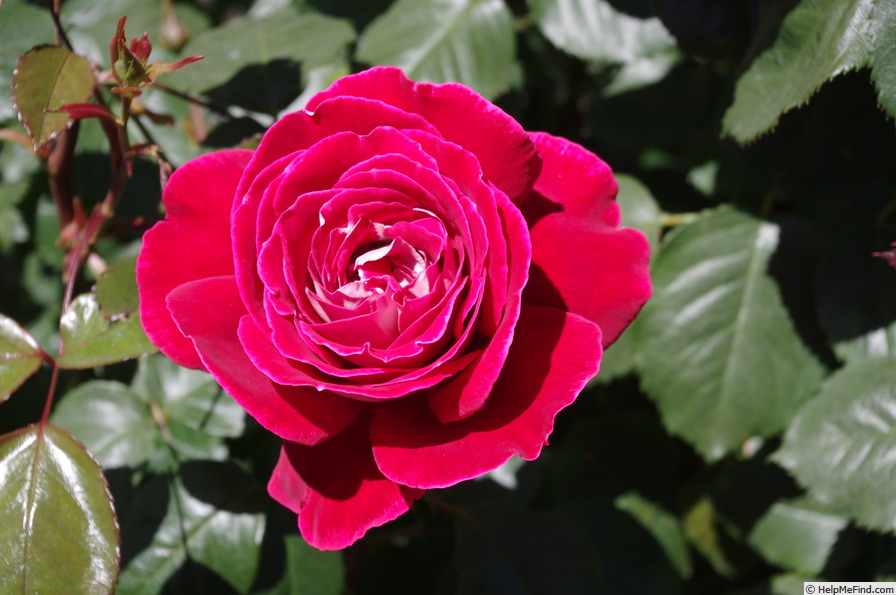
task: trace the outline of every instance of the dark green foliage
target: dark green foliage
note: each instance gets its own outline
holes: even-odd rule
[[[0,84],[14,100],[0,103],[0,402],[0,476],[0,528],[9,547],[0,564],[0,593],[108,592],[117,579],[117,593],[398,594],[508,593],[687,594],[801,593],[803,580],[870,581],[896,577],[896,417],[896,270],[873,255],[896,240],[896,22],[894,3],[883,0],[375,0],[215,0],[173,3],[183,39],[161,29],[164,2],[67,0],[60,19],[74,50],[56,44],[53,19],[40,2],[3,0],[0,10]],[[171,168],[214,148],[255,145],[257,134],[337,78],[371,64],[399,64],[418,80],[461,81],[498,103],[529,130],[542,130],[580,142],[606,160],[618,174],[624,224],[642,229],[651,242],[654,297],[631,327],[605,354],[601,372],[573,405],[561,413],[543,457],[530,464],[514,459],[484,478],[427,494],[402,518],[374,530],[345,552],[318,552],[297,535],[295,516],[270,500],[264,490],[280,446],[204,373],[180,368],[153,351],[141,328],[133,270],[141,233],[161,217],[159,191]],[[162,87],[143,87],[126,130],[139,155],[111,203],[106,193],[117,184],[108,131],[93,117],[69,128],[69,117],[50,110],[89,99],[97,72],[109,71],[109,41],[126,15],[129,39],[148,31],[154,61],[173,62],[201,53],[205,59],[158,78]],[[62,301],[76,228],[107,202],[114,207],[89,243],[93,254],[71,284],[72,300]],[[49,153],[72,138],[71,173],[53,171]],[[60,179],[71,190],[68,212],[58,204]],[[100,83],[101,94],[119,118],[119,101]],[[90,573],[96,579],[87,587],[66,582]],[[65,541],[50,527],[66,522]],[[40,415],[52,386],[52,407]]]

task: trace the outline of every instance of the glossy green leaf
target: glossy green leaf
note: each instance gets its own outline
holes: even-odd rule
[[[837,540],[839,533],[847,526],[847,519],[830,513],[816,503],[804,498],[792,501],[775,503],[753,528],[749,537],[749,542],[767,561],[787,569],[801,571],[811,574],[817,574],[821,572]]]
[[[174,419],[188,427],[213,436],[236,437],[242,433],[245,425],[245,412],[215,381],[208,373],[179,366],[162,355],[140,359],[132,390],[147,403],[153,401],[159,403],[162,411],[168,419]]]
[[[896,489],[896,368],[891,360],[882,357],[850,362],[825,382],[819,395],[802,408],[788,430],[781,448],[773,457],[786,468],[809,490],[809,494],[833,513],[846,515],[863,526],[883,531],[896,531],[896,501],[892,496]]]
[[[139,307],[139,299],[136,281],[136,256],[113,262],[101,276],[97,283],[95,291],[97,302],[103,316],[107,319],[117,316],[127,315],[137,312]]]
[[[197,92],[205,91],[225,83],[242,68],[255,64],[266,64],[277,59],[287,59],[302,63],[303,68],[311,68],[337,60],[356,36],[349,22],[314,13],[300,13],[288,7],[260,18],[241,17],[230,20],[224,25],[201,34],[189,42],[181,52],[183,56],[204,55],[205,59],[166,76],[165,83],[182,90]]]
[[[16,63],[20,56],[37,45],[52,43],[54,36],[54,25],[49,12],[45,6],[28,2],[24,0],[4,0],[2,16],[0,14],[0,86],[4,91],[0,105],[0,121],[15,118],[15,106],[7,100]]]
[[[657,504],[646,499],[634,492],[629,492],[617,498],[615,503],[618,508],[629,513],[655,538],[683,579],[688,578],[693,574],[693,566],[687,542],[678,519]]]
[[[799,406],[815,392],[825,370],[802,343],[782,303],[778,289],[766,269],[779,241],[779,227],[732,210],[710,213],[679,229],[669,240],[653,264],[654,295],[641,314],[636,330],[640,355],[639,363],[644,389],[658,405],[667,428],[690,442],[707,460],[715,460],[736,449],[751,435],[768,436],[786,427]]]
[[[388,65],[401,67],[413,80],[440,82],[456,81],[471,87],[487,98],[493,98],[510,88],[516,76],[517,66],[515,60],[515,34],[512,15],[503,0],[397,0],[389,9],[367,27],[358,42],[356,57],[359,61],[372,65]]]
[[[61,399],[52,416],[53,422],[68,429],[87,445],[101,463],[107,467],[135,466],[150,461],[150,467],[158,463],[164,468],[169,467],[172,448],[179,461],[196,460],[224,460],[229,453],[221,438],[240,436],[245,426],[245,412],[207,373],[180,367],[163,356],[141,358],[133,385],[129,387],[119,382],[93,381],[80,385]]]
[[[872,77],[878,89],[879,102],[891,117],[896,117],[896,4],[888,0],[872,0],[874,5],[873,16],[875,23],[870,59],[870,64],[872,68]]]
[[[874,27],[872,19],[872,0],[803,0],[787,15],[773,44],[753,61],[736,85],[733,103],[725,113],[722,124],[724,133],[740,142],[747,142],[774,127],[782,113],[806,103],[819,87],[834,76],[864,66],[868,59]]]
[[[118,576],[119,538],[114,509],[101,469],[82,445],[63,430],[46,424],[31,426],[0,437],[0,539],[4,545],[4,554],[0,558],[0,593],[112,593]]]
[[[2,402],[39,368],[44,359],[45,355],[35,339],[12,319],[0,314],[0,402]]]
[[[459,593],[593,593],[598,583],[597,553],[581,530],[561,517],[540,512],[524,510],[501,510],[496,506],[471,513],[458,514],[455,550],[455,568],[457,573]]]
[[[667,53],[675,47],[674,39],[657,18],[641,19],[618,11],[607,0],[528,0],[528,4],[539,28],[551,42],[561,49],[577,57],[604,65],[630,64],[644,57]]]
[[[149,341],[142,328],[138,314],[111,321],[105,319],[93,294],[83,294],[73,301],[62,317],[60,329],[65,351],[56,359],[61,368],[88,368],[122,361],[153,352],[157,350]]]
[[[86,59],[62,47],[40,47],[29,51],[19,59],[12,82],[13,100],[18,108],[21,119],[36,148],[53,138],[68,127],[71,121],[66,113],[52,112],[66,104],[87,102],[94,88],[95,80],[92,68]]]
[[[160,438],[158,427],[147,404],[122,383],[109,381],[91,381],[80,385],[60,399],[51,417],[51,422],[67,429],[82,441],[104,467],[110,468],[139,465],[148,459],[154,451]]]
[[[146,487],[143,498],[150,499],[144,503],[138,498],[123,530],[124,538],[148,527],[157,527],[148,546],[133,558],[122,572],[118,595],[147,595],[159,593],[168,581],[188,559],[204,566],[218,574],[240,593],[247,593],[253,583],[258,566],[265,519],[261,511],[263,489],[248,475],[233,464],[203,462],[182,464],[178,477],[170,478],[158,476]],[[167,497],[167,509],[158,511],[158,501]],[[163,518],[155,518],[161,511]]]

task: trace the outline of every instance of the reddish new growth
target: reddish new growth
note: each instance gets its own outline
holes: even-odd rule
[[[891,242],[891,248],[888,250],[877,252],[872,253],[872,256],[884,259],[890,267],[896,268],[896,242]]]

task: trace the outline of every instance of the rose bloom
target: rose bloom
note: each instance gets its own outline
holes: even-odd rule
[[[267,489],[273,498],[297,513],[300,531],[309,544],[324,550],[347,547],[373,528],[402,515],[427,489],[446,487],[493,470],[514,455],[535,460],[551,432],[557,412],[569,405],[598,370],[603,350],[617,338],[650,296],[648,243],[639,231],[619,227],[616,183],[607,164],[579,145],[548,134],[526,132],[514,119],[464,85],[415,83],[395,68],[376,68],[341,79],[312,99],[305,110],[283,117],[265,134],[257,150],[223,150],[191,160],[172,175],[162,194],[167,217],[146,233],[137,268],[142,320],[149,337],[169,358],[184,366],[207,370],[259,423],[285,441]]]

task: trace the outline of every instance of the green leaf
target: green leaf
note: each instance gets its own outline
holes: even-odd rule
[[[160,437],[158,428],[146,403],[122,383],[109,381],[90,381],[80,385],[68,393],[60,400],[51,417],[52,422],[67,429],[82,441],[104,467],[110,468],[139,465],[148,459],[155,450]]]
[[[802,408],[788,430],[781,448],[773,458],[791,472],[803,486],[807,487],[810,495],[833,513],[846,515],[865,527],[889,532],[896,529],[896,501],[892,496],[896,488],[896,367],[889,358],[870,358],[850,362],[825,382],[819,395]]]
[[[45,6],[32,4],[24,0],[5,0],[0,24],[0,87],[4,90],[3,99],[0,103],[0,121],[14,118],[16,113],[13,103],[6,101],[17,61],[20,56],[35,46],[52,42],[54,38],[54,25],[49,12]]]
[[[400,67],[414,80],[437,82],[457,81],[471,87],[487,98],[494,98],[508,89],[517,76],[518,67],[515,60],[515,34],[512,15],[503,0],[397,0],[390,8],[367,27],[359,40],[356,57],[359,61],[373,65],[388,65]]]
[[[108,319],[118,316],[127,315],[137,312],[139,308],[139,299],[136,281],[136,256],[117,261],[109,266],[97,282],[95,292],[98,305],[104,318]]]
[[[13,392],[39,368],[45,357],[44,353],[35,339],[12,319],[0,314],[0,402],[4,401]]]
[[[693,573],[693,567],[688,546],[678,519],[658,505],[633,492],[629,492],[618,497],[615,502],[617,508],[627,512],[639,522],[657,541],[681,576],[686,579],[691,577]]]
[[[657,18],[640,19],[618,11],[607,0],[528,0],[527,2],[539,28],[550,41],[559,48],[577,57],[604,65],[632,64],[642,58],[667,53],[675,47],[675,40]]]
[[[62,47],[41,47],[29,51],[18,60],[12,84],[14,101],[19,111],[23,124],[33,140],[35,149],[56,136],[70,125],[71,121],[66,113],[52,112],[62,106],[71,103],[82,103],[88,100],[94,88],[95,80],[92,68],[86,59]]]
[[[879,102],[891,117],[896,117],[896,5],[888,0],[874,0],[873,18],[875,22],[874,37],[871,50],[870,63],[872,70],[871,76],[878,89],[879,95]]]
[[[56,359],[60,367],[72,369],[88,368],[122,361],[153,352],[157,350],[149,341],[142,328],[138,314],[108,322],[102,315],[95,296],[91,294],[84,294],[77,297],[62,316],[60,330],[65,351]]]
[[[289,586],[288,593],[300,593],[304,595],[340,595],[343,591],[345,579],[345,569],[341,552],[332,551],[320,551],[310,546],[299,535],[287,535],[285,538],[287,575]]]
[[[653,254],[657,254],[662,227],[662,211],[649,189],[636,178],[623,174],[617,174],[616,178],[619,185],[617,200],[622,214],[621,225],[628,227],[633,227],[643,232],[649,240]]]
[[[89,381],[66,394],[53,413],[52,421],[68,429],[84,442],[105,467],[136,466],[148,461],[162,461],[162,467],[167,468],[171,455],[165,446],[166,442],[176,452],[178,460],[224,460],[229,452],[221,438],[241,436],[245,425],[245,412],[207,373],[180,367],[163,356],[141,358],[132,388],[118,382]]]
[[[166,83],[180,90],[198,92],[205,91],[225,83],[242,68],[255,64],[266,64],[277,59],[289,59],[301,63],[306,68],[313,68],[337,60],[355,38],[354,30],[347,21],[313,13],[303,13],[287,8],[261,18],[241,17],[230,20],[224,25],[201,34],[187,44],[181,55],[204,55],[205,59],[167,76]]]
[[[213,436],[234,437],[241,435],[245,426],[245,411],[215,381],[208,373],[181,367],[162,355],[140,359],[132,390],[146,402],[157,401],[165,418],[176,420],[187,427]]]
[[[252,585],[259,564],[260,548],[265,522],[261,509],[262,489],[250,476],[232,464],[203,462],[182,464],[178,477],[170,478],[159,476],[154,478],[134,503],[132,513],[123,528],[126,544],[133,531],[141,531],[149,527],[156,527],[148,546],[133,558],[122,572],[118,595],[148,595],[159,593],[175,572],[189,559],[215,571],[240,593],[247,593]],[[159,501],[167,498],[166,510],[159,511]]]
[[[666,428],[687,440],[708,460],[715,460],[736,449],[752,435],[769,436],[786,427],[799,406],[814,393],[825,371],[801,341],[787,313],[773,279],[767,273],[767,265],[779,242],[779,227],[735,211],[727,210],[705,215],[674,233],[654,262],[654,295],[643,311],[636,329],[643,388],[659,406]]]
[[[686,538],[713,568],[716,572],[723,576],[732,577],[735,573],[735,569],[729,560],[722,545],[722,541],[715,507],[711,499],[703,497],[688,511],[683,520],[683,528]]]
[[[101,469],[82,445],[63,430],[48,424],[31,426],[0,437],[0,539],[4,545],[4,554],[0,558],[0,593],[112,593],[118,575],[119,539],[114,509]]]
[[[0,255],[10,258],[12,250],[15,245],[26,241],[30,235],[30,231],[23,218],[18,206],[27,195],[30,187],[29,180],[25,179],[11,184],[0,184]]]
[[[740,142],[747,142],[776,126],[780,114],[807,102],[819,87],[834,76],[864,66],[868,59],[875,25],[871,18],[872,0],[802,0],[782,21],[778,35],[772,46],[756,58],[737,82],[733,103],[723,117],[723,133]]]
[[[845,518],[831,514],[822,507],[808,499],[803,498],[797,500],[775,503],[753,528],[748,541],[767,561],[787,569],[805,572],[814,575],[821,572],[841,530],[845,528],[848,523]]]

